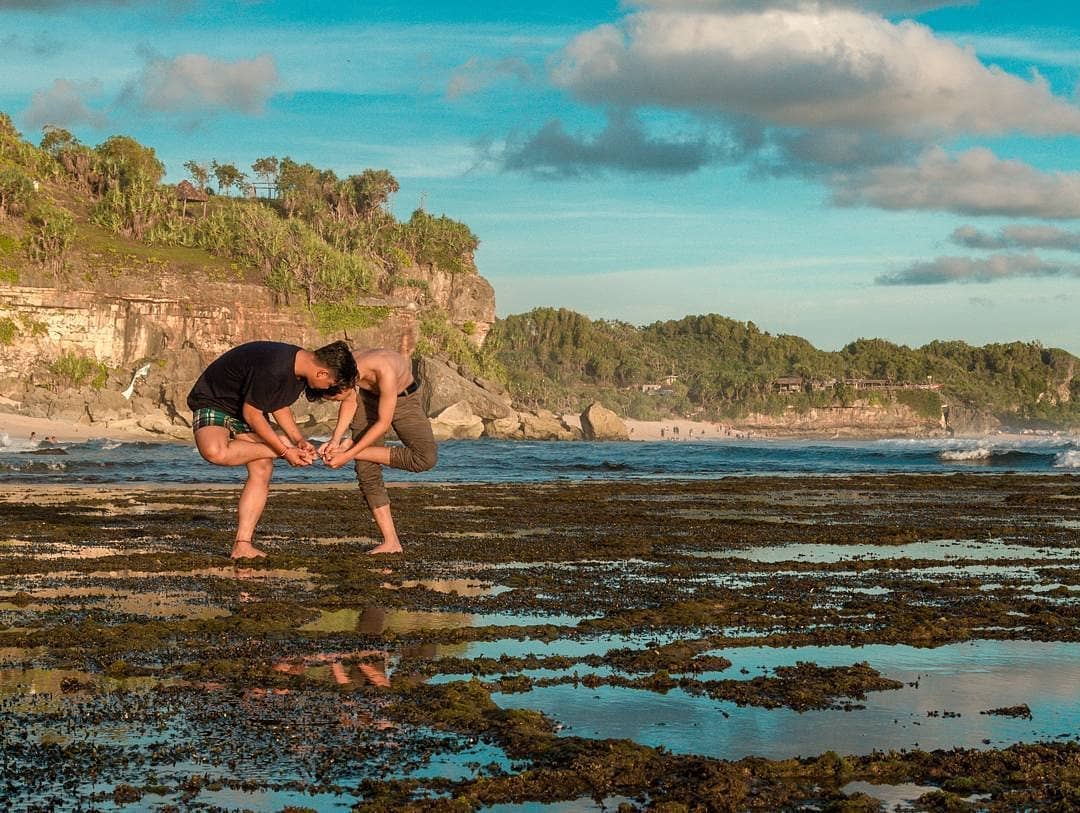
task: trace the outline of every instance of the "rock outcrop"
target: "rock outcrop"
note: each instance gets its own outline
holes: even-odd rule
[[[585,440],[629,440],[629,433],[627,427],[620,417],[610,410],[604,407],[598,402],[594,402],[581,413],[581,429]]]
[[[484,431],[484,422],[482,418],[473,413],[468,403],[462,401],[449,406],[439,412],[431,421],[432,429],[436,441],[455,439],[475,439],[481,437]]]
[[[521,438],[529,440],[576,440],[581,438],[581,432],[566,424],[560,417],[549,411],[541,409],[534,413],[526,412],[520,413],[521,425]]]
[[[501,386],[476,378],[465,378],[457,364],[436,359],[421,358],[416,364],[418,377],[421,382],[421,399],[428,416],[436,416],[451,405],[462,402],[469,405],[473,413],[486,420],[510,417],[513,413],[510,397]]]

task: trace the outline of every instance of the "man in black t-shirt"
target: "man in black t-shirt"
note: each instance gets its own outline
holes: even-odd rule
[[[207,367],[188,395],[188,405],[193,413],[192,425],[197,449],[206,461],[223,466],[246,465],[249,474],[239,500],[237,535],[231,558],[265,556],[252,542],[255,527],[264,509],[273,469],[273,460],[281,456],[293,467],[310,465],[316,457],[316,449],[300,432],[290,407],[306,389],[310,401],[354,387],[357,373],[354,357],[346,342],[336,342],[311,352],[291,344],[263,341],[246,343],[226,352]],[[268,420],[271,415],[285,436],[278,435]]]

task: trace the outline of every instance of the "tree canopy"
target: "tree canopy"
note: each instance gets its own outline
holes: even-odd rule
[[[943,399],[1010,418],[1080,423],[1080,364],[1070,353],[1032,343],[1015,342],[974,347],[962,342],[933,342],[917,350],[880,339],[858,339],[836,352],[821,351],[799,336],[767,334],[751,322],[740,322],[712,313],[637,327],[618,321],[593,320],[567,309],[542,308],[496,321],[487,339],[505,371],[512,391],[535,404],[577,410],[596,397],[636,417],[695,413],[723,417],[751,410],[772,411],[851,402],[855,395],[845,379],[882,379],[911,388],[904,398],[925,413]],[[773,383],[786,376],[805,380],[807,392],[779,395]],[[663,384],[664,396],[645,395],[642,386]],[[933,383],[941,389],[915,388]]]

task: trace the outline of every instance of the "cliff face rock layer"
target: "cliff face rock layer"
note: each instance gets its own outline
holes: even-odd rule
[[[433,269],[414,269],[413,278],[425,281],[425,289],[407,289],[408,296],[373,298],[360,303],[387,315],[374,327],[325,333],[319,330],[306,307],[276,304],[273,293],[260,285],[162,278],[125,293],[0,285],[0,326],[6,326],[5,341],[0,341],[0,397],[7,408],[40,416],[83,420],[107,426],[117,423],[136,424],[160,433],[166,425],[181,426],[187,422],[185,398],[189,388],[206,364],[231,347],[248,341],[269,339],[313,347],[344,337],[356,347],[380,346],[398,349],[404,336],[409,346],[415,346],[422,299],[441,308],[455,326],[469,325],[473,340],[482,340],[495,318],[494,289],[475,274],[455,280]],[[95,363],[106,378],[94,387],[65,385],[49,368],[65,354]],[[297,406],[302,417],[320,420],[320,409],[306,409],[303,402]]]

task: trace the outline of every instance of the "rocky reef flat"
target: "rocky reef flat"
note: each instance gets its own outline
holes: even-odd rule
[[[406,555],[368,558],[374,528],[352,487],[278,487],[260,527],[269,558],[236,564],[228,559],[237,489],[204,487],[8,488],[0,497],[0,716],[6,779],[0,795],[9,807],[30,810],[118,809],[521,810],[529,802],[550,810],[874,810],[899,803],[920,810],[1067,810],[1080,804],[1080,486],[1075,475],[972,474],[729,478],[707,481],[418,486],[391,489]]]

